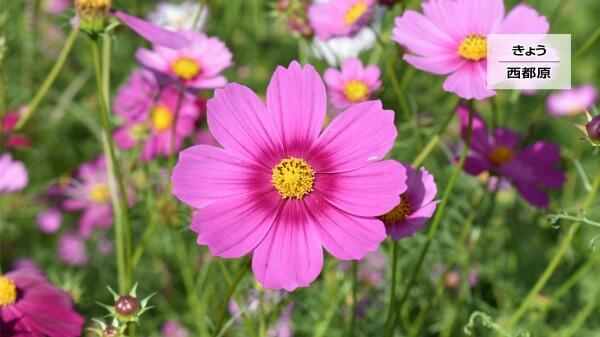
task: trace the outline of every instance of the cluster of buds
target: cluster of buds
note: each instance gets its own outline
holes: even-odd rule
[[[153,307],[148,306],[148,302],[154,293],[140,300],[137,296],[137,282],[128,294],[124,295],[117,294],[112,288],[107,287],[113,296],[114,304],[110,305],[98,303],[108,311],[111,323],[108,324],[101,320],[93,319],[100,327],[88,329],[100,337],[122,337],[126,336],[126,330],[129,323],[139,324],[139,319],[144,313]]]
[[[275,16],[280,20],[287,24],[288,28],[294,32],[305,38],[310,38],[315,34],[308,20],[307,12],[310,1],[304,0],[276,0]]]
[[[600,147],[600,114],[593,116],[588,112],[586,110],[587,124],[585,125],[575,125],[579,130],[583,132],[585,136],[583,139],[588,140],[592,146]]]
[[[97,35],[104,31],[107,20],[110,14],[110,10],[112,6],[112,0],[75,0],[74,3],[76,10],[80,28],[83,31],[91,35]]]

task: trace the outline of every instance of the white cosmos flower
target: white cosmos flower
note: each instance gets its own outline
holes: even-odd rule
[[[148,20],[153,23],[173,31],[184,30],[194,30],[201,31],[206,23],[209,13],[208,7],[201,8],[196,27],[194,27],[194,22],[198,14],[200,3],[197,1],[185,1],[180,4],[175,4],[166,2],[162,2],[158,4],[155,10],[148,15]]]

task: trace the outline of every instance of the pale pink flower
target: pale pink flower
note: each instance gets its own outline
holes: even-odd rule
[[[486,61],[487,53],[487,34],[545,34],[550,30],[546,18],[527,5],[523,4],[518,5],[505,16],[504,0],[431,0],[422,3],[423,14],[408,9],[401,17],[396,18],[392,39],[407,48],[411,52],[404,55],[404,60],[418,69],[438,75],[448,75],[443,85],[444,90],[454,93],[463,98],[481,100],[495,95],[495,91],[486,87],[487,67]]]
[[[334,68],[328,68],[324,74],[324,78],[332,103],[335,108],[342,109],[354,104],[370,99],[373,93],[378,90],[381,85],[379,66],[373,65],[369,65],[364,67],[361,61],[355,58],[344,61],[341,67],[341,71]]]
[[[60,210],[56,208],[51,208],[39,213],[36,219],[36,222],[39,230],[45,233],[53,233],[60,229],[62,222],[62,214]]]
[[[310,23],[319,39],[326,40],[333,37],[346,36],[353,36],[370,21],[373,13],[376,0],[330,0],[324,3],[314,4],[309,7],[308,15]]]
[[[26,187],[28,180],[28,174],[25,165],[21,162],[13,160],[10,153],[0,154],[0,195],[21,190]]]
[[[88,258],[86,246],[85,239],[74,233],[65,233],[60,239],[58,245],[58,256],[61,261],[69,265],[76,266],[82,266],[86,264],[88,260]]]
[[[547,99],[546,104],[550,114],[555,117],[569,115],[574,115],[582,113],[591,108],[595,104],[597,97],[597,90],[593,85],[588,84],[568,90],[563,90],[549,95]]]

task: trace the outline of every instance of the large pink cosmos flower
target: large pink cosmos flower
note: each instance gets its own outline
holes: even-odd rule
[[[22,162],[14,161],[9,153],[0,154],[0,195],[21,190],[28,184],[28,174],[25,166]]]
[[[78,234],[85,238],[90,236],[95,227],[106,228],[112,226],[112,210],[108,182],[108,177],[105,162],[102,156],[88,162],[81,164],[70,184],[62,189],[66,199],[63,203],[63,208],[68,211],[82,211],[79,221]]]
[[[314,4],[309,7],[308,15],[310,23],[319,39],[326,40],[333,37],[346,36],[353,36],[370,21],[377,0],[328,0],[326,3]]]
[[[381,85],[379,66],[371,65],[364,67],[361,61],[355,58],[344,61],[339,72],[336,68],[328,68],[324,74],[324,79],[328,89],[332,104],[338,109],[342,109],[356,103],[368,100],[374,92],[378,90]]]
[[[118,146],[123,149],[129,149],[135,147],[138,141],[143,141],[142,159],[149,160],[159,155],[169,156],[172,152],[171,139],[173,135],[173,150],[179,150],[184,139],[194,132],[196,122],[200,116],[200,108],[197,103],[198,99],[194,95],[187,93],[180,96],[180,90],[173,86],[168,86],[160,90],[153,77],[145,71],[139,71],[134,73],[129,81],[119,92],[114,104],[115,113],[123,118],[125,123],[115,131],[113,136]],[[175,132],[172,136],[172,130],[175,122]]]
[[[465,162],[464,170],[471,175],[478,175],[486,171],[506,178],[517,190],[525,200],[533,206],[546,208],[549,204],[549,199],[543,189],[560,189],[565,181],[564,173],[555,167],[560,160],[560,150],[558,146],[552,143],[544,141],[539,141],[523,149],[518,149],[519,141],[519,136],[511,130],[504,128],[499,128],[489,135],[484,120],[476,113],[473,122],[473,129],[470,153]],[[464,107],[459,107],[456,112],[461,124],[463,137],[465,136],[468,123],[468,110]]]
[[[42,272],[38,268],[24,267],[0,276],[0,335],[15,337],[75,337],[81,335],[84,319],[74,310],[72,301],[68,294],[48,282]]]
[[[593,106],[597,98],[597,90],[593,85],[588,84],[568,90],[563,90],[549,95],[546,102],[550,115],[557,117],[560,116],[580,114],[589,109]]]
[[[404,164],[407,174],[407,190],[401,196],[401,202],[391,211],[380,217],[386,226],[387,231],[394,241],[402,238],[412,236],[416,230],[421,229],[436,210],[438,202],[433,200],[437,192],[437,187],[435,183],[434,178],[428,171],[422,168],[417,171],[408,164]]]
[[[180,33],[189,40],[190,44],[184,48],[176,49],[155,45],[153,51],[141,48],[136,52],[136,57],[142,66],[155,72],[161,81],[169,81],[181,85],[190,90],[196,91],[204,89],[212,89],[222,87],[227,83],[227,79],[219,74],[225,69],[232,65],[232,54],[223,42],[215,37],[209,37],[200,32],[190,31],[184,31]]]
[[[311,64],[304,67],[294,61],[288,68],[278,67],[268,86],[265,106],[249,88],[238,84],[231,84],[215,92],[214,97],[208,101],[208,127],[223,148],[204,145],[197,145],[182,151],[172,176],[173,194],[182,201],[198,209],[190,227],[198,234],[198,243],[207,245],[213,255],[228,258],[236,258],[253,252],[252,266],[255,276],[265,288],[291,290],[311,283],[319,275],[323,261],[323,247],[339,260],[360,259],[368,252],[376,250],[386,235],[384,224],[376,217],[387,212],[399,203],[399,197],[406,189],[406,174],[403,165],[393,160],[381,161],[392,146],[397,135],[393,111],[383,110],[380,101],[369,101],[357,104],[343,112],[320,134],[327,107],[327,99],[324,84]]]
[[[406,54],[403,59],[420,70],[440,75],[449,75],[443,85],[444,89],[466,99],[484,99],[495,95],[495,91],[486,88],[487,66],[486,62],[487,48],[486,34],[546,34],[549,30],[549,25],[545,17],[541,16],[533,9],[523,4],[517,6],[505,16],[503,0],[431,0],[422,4],[424,15],[408,9],[401,17],[396,18],[392,39],[409,49],[414,54]]]

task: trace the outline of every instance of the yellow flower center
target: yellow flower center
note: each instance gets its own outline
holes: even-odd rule
[[[172,71],[179,77],[184,80],[190,80],[196,77],[202,70],[201,66],[196,60],[189,58],[182,57],[176,60],[172,64]]]
[[[282,198],[286,199],[291,198],[301,199],[313,190],[315,172],[305,160],[299,158],[291,157],[282,160],[272,171],[272,183],[278,191]]]
[[[151,113],[150,119],[153,126],[156,130],[160,131],[164,131],[170,128],[172,124],[173,120],[173,116],[170,110],[164,106],[160,106],[154,108]]]
[[[399,204],[390,211],[384,215],[380,216],[380,220],[381,220],[387,225],[394,225],[404,220],[411,212],[411,206],[409,200],[404,194],[400,196],[401,200]]]
[[[468,35],[461,43],[458,50],[458,54],[462,57],[468,60],[474,61],[478,61],[487,57],[487,43],[486,39],[483,35],[479,34],[475,34],[473,35]]]
[[[352,102],[356,102],[364,100],[368,94],[368,86],[363,81],[355,80],[344,83],[344,94],[348,100]]]
[[[0,276],[0,307],[12,304],[16,301],[17,295],[17,290],[15,284],[10,280],[4,277]]]
[[[112,5],[112,0],[75,0],[74,3],[77,8],[86,9],[98,10],[102,10],[109,9]]]
[[[514,156],[514,152],[511,148],[504,146],[499,145],[493,148],[489,155],[489,158],[494,164],[499,166],[504,164],[512,160]]]
[[[350,8],[345,14],[344,18],[345,24],[349,26],[354,24],[368,9],[368,5],[363,1],[360,1],[360,2],[353,4]]]
[[[97,203],[104,203],[108,201],[109,199],[109,192],[108,187],[104,184],[98,184],[92,188],[89,192],[89,198],[92,202]]]

